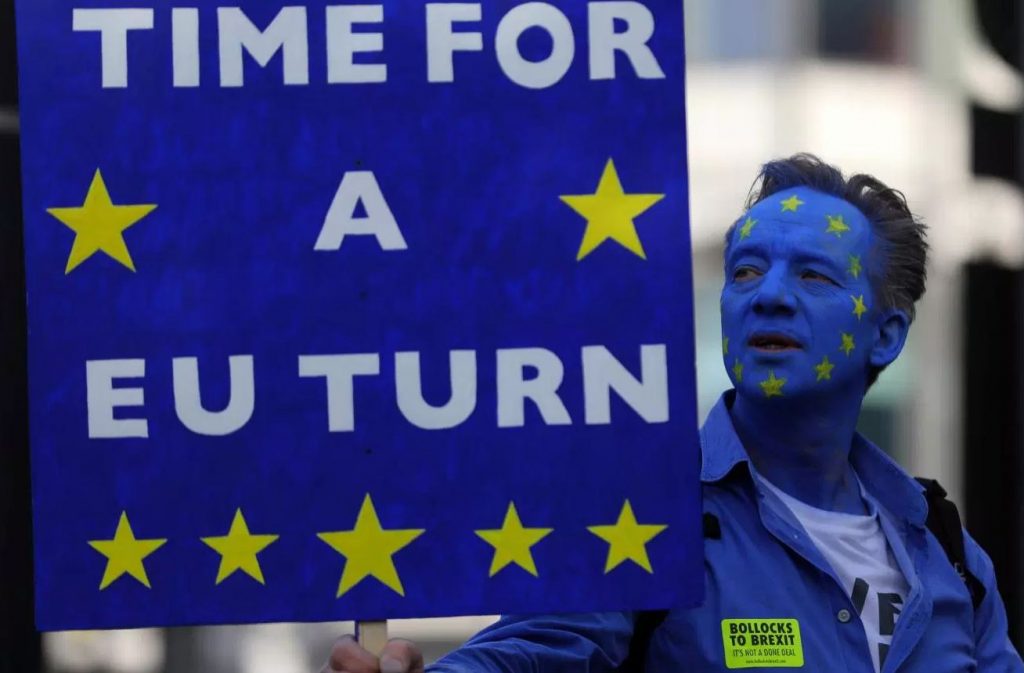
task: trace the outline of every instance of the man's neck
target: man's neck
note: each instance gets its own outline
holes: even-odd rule
[[[753,400],[737,395],[729,412],[736,431],[758,473],[785,492],[810,505],[825,510],[862,514],[868,512],[860,495],[859,486],[849,462],[849,454],[860,410],[861,397],[816,398],[812,400]]]

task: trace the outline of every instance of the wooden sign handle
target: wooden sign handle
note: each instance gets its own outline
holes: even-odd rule
[[[388,640],[387,629],[387,620],[379,621],[356,621],[356,638],[360,645],[367,650],[375,655],[379,655],[382,651]]]

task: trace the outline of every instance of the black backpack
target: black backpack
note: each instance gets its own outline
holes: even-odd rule
[[[917,481],[924,487],[928,506],[927,527],[938,540],[957,573],[964,582],[970,594],[974,608],[978,608],[985,595],[985,587],[967,568],[962,524],[956,505],[946,497],[947,493],[937,481],[918,477]],[[651,637],[667,616],[669,610],[650,610],[638,612],[627,658],[617,670],[621,673],[642,673]],[[718,518],[708,512],[703,514],[703,534],[705,539],[721,539],[721,530]]]

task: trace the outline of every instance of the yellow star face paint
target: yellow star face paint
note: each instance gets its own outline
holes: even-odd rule
[[[788,198],[781,201],[782,212],[790,211],[791,212],[797,212],[800,206],[805,203],[796,195],[794,194]]]
[[[875,329],[870,280],[861,267],[870,252],[871,228],[865,217],[846,201],[805,188],[787,189],[758,203],[739,219],[729,241],[725,262],[725,281],[721,298],[724,361],[731,378],[739,393],[759,402],[800,400],[803,395],[820,396],[823,391],[866,379],[868,347]]]

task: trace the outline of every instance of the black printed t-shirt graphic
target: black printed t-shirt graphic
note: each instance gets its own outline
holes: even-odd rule
[[[877,610],[878,640],[877,647],[877,671],[882,666],[888,653],[896,621],[901,611],[904,599],[901,594],[893,592],[883,592],[873,591],[869,583],[864,579],[859,577],[855,579],[851,599],[867,630],[868,619],[865,619],[864,611],[867,606],[867,598],[874,593]]]

